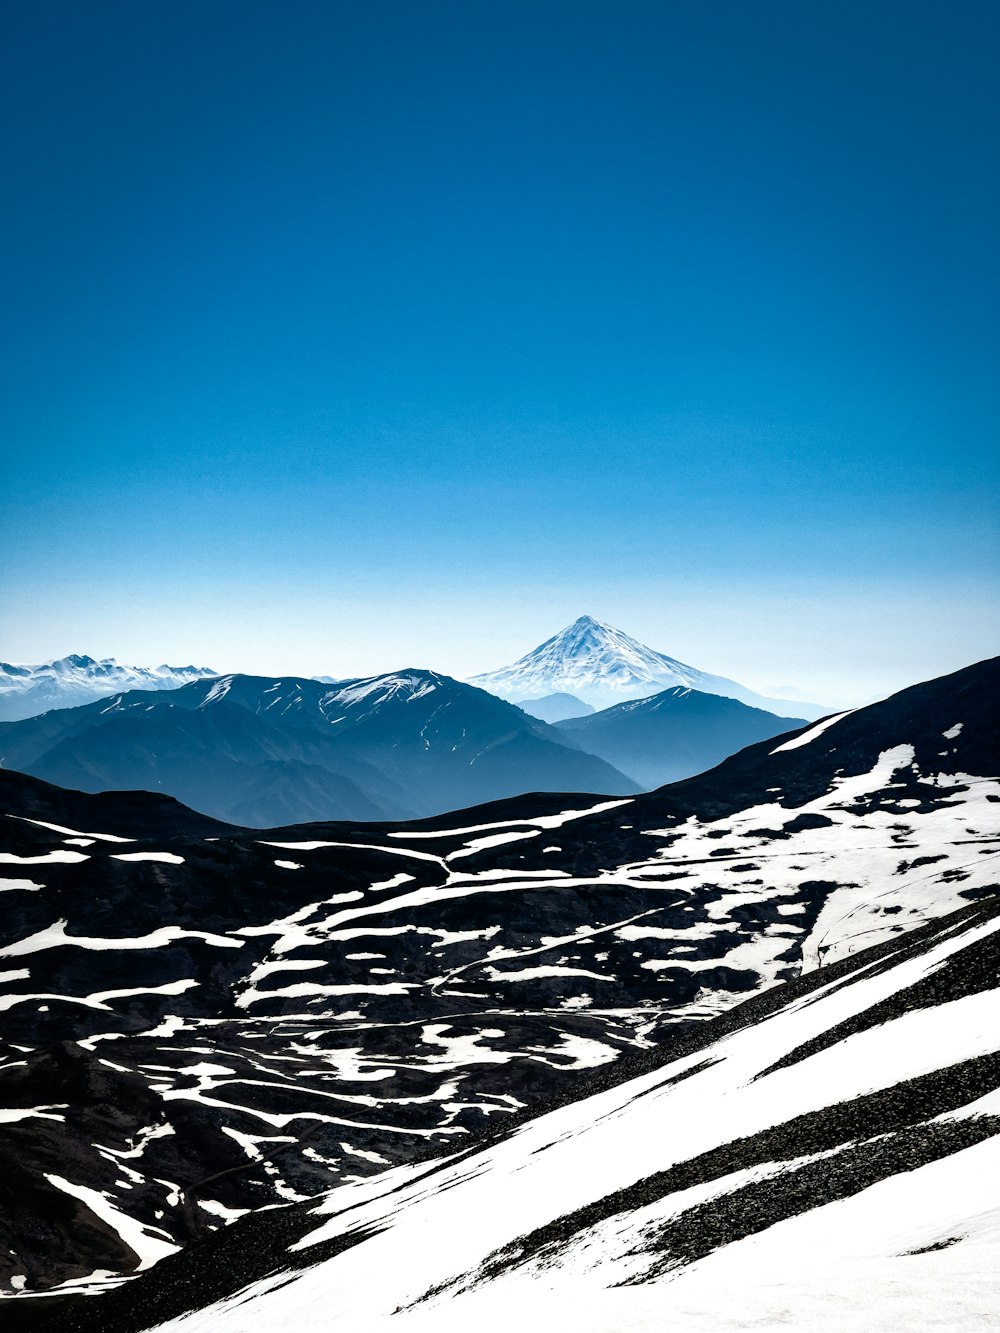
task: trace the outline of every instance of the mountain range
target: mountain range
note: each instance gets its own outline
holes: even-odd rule
[[[511,666],[473,677],[470,683],[521,706],[542,720],[550,723],[678,686],[735,699],[781,716],[817,718],[832,710],[819,705],[766,698],[733,681],[695,669],[649,648],[618,629],[584,615]],[[195,666],[150,668],[121,665],[111,657],[99,661],[83,655],[72,655],[56,661],[28,666],[0,662],[0,720],[19,720],[51,709],[73,707],[135,689],[174,689],[196,680],[218,676],[218,672]],[[350,681],[320,674],[311,678],[324,684],[345,685]]]
[[[90,791],[137,788],[168,793],[204,813],[240,824],[263,827],[318,818],[361,820],[412,818],[531,790],[585,790],[630,795],[640,787],[604,761],[581,750],[573,738],[484,691],[430,671],[408,670],[331,685],[303,678],[274,679],[236,675],[196,681],[165,694],[134,690],[80,708],[57,710],[16,723],[0,723],[0,763],[63,785]]]
[[[45,711],[0,724],[0,764],[83,790],[141,789],[165,792],[216,818],[257,828],[318,819],[370,820],[415,818],[528,791],[581,790],[628,794],[704,770],[750,742],[793,729],[804,719],[765,713],[717,691],[742,687],[673,662],[609,627],[585,616],[537,650],[519,677],[538,686],[563,674],[597,697],[645,690],[646,697],[595,712],[587,701],[559,689],[513,706],[497,694],[428,670],[409,669],[353,680],[216,676],[201,667],[139,669],[77,655],[35,668],[5,667],[0,675],[0,708],[22,714],[49,704]],[[649,695],[657,676],[675,677],[679,670],[711,688],[709,693],[683,685]],[[102,698],[69,707],[56,706],[97,694]],[[121,688],[137,681],[154,689]]]
[[[0,720],[17,720],[37,715],[49,709],[73,707],[111,696],[116,692],[135,689],[170,690],[199,679],[209,678],[218,674],[211,669],[191,666],[173,667],[165,664],[154,668],[120,665],[112,657],[98,661],[88,656],[75,654],[50,662],[32,665],[0,664]]]
[[[690,1278],[693,1306],[742,1274],[753,1303],[770,1277],[811,1301],[822,1282],[853,1298],[860,1261],[893,1259],[873,1276],[898,1291],[903,1272],[926,1274],[928,1293],[941,1300],[941,1274],[960,1274],[964,1299],[978,1300],[988,1230],[979,1182],[990,1181],[996,1137],[996,902],[1000,757],[995,744],[1000,663],[993,660],[743,750],[710,771],[645,795],[591,798],[538,793],[407,825],[318,824],[257,834],[210,821],[157,794],[68,792],[26,775],[3,771],[0,1085],[1,1272],[15,1293],[10,1327],[128,1333],[199,1310],[182,1328],[242,1329],[494,1326],[509,1316],[611,1330],[663,1310],[678,1327],[720,1327],[710,1300],[703,1325],[687,1323],[662,1282]],[[779,1264],[785,1235],[794,1254],[832,1255],[833,1277]],[[119,1290],[100,1290],[151,1266]]]
[[[767,698],[734,681],[700,670],[654,650],[612,626],[585,614],[511,665],[472,677],[470,682],[514,702],[557,693],[567,693],[599,709],[662,692],[665,688],[680,687],[727,697],[780,716],[790,713],[813,720],[832,710],[822,705]]]

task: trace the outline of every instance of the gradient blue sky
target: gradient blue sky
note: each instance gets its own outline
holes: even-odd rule
[[[76,650],[144,663],[197,661],[225,669],[348,675],[415,663],[462,675],[510,660],[586,610],[691,663],[768,689],[789,683],[829,701],[867,696],[997,652],[998,204],[1000,11],[994,3],[552,2],[456,3],[8,0],[2,12],[5,351],[2,370],[2,658],[26,662]]]

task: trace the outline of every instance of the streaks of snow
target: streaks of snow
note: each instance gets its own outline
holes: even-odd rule
[[[197,1026],[198,1020],[179,1015],[167,1015],[160,1024],[144,1033],[144,1037],[163,1037],[168,1038]]]
[[[614,981],[613,977],[573,967],[549,965],[523,969],[518,971],[503,971],[491,966],[484,969],[486,975],[492,980],[514,982],[535,979],[561,977],[585,977],[604,982]]]
[[[211,687],[202,700],[199,709],[203,709],[207,705],[221,700],[228,694],[233,684],[234,677],[230,675],[218,679]]]
[[[149,1143],[161,1138],[173,1136],[176,1132],[175,1128],[167,1123],[161,1123],[143,1128],[132,1135],[129,1141],[132,1146],[128,1149],[115,1149],[107,1147],[102,1149],[118,1159],[135,1159],[141,1157]]]
[[[395,982],[379,984],[349,983],[341,984],[299,983],[287,987],[270,990],[263,992],[248,990],[236,997],[236,1005],[241,1008],[245,1008],[254,1003],[276,999],[311,997],[331,997],[354,994],[405,994],[420,987],[415,983],[403,983]]]
[[[388,1159],[377,1153],[354,1147],[344,1141],[339,1145],[343,1151],[348,1154],[376,1164],[389,1165]]]
[[[21,856],[13,853],[0,852],[0,863],[21,865],[38,864],[54,864],[59,863],[72,864],[81,863],[89,859],[87,855],[69,850],[57,849],[42,854]]]
[[[144,995],[176,995],[199,985],[195,980],[189,979],[167,983],[160,986],[151,986],[96,992],[86,996],[77,996],[66,994],[45,993],[37,994],[17,994],[0,997],[0,1010],[6,1010],[24,1002],[35,1001],[59,1001],[64,1003],[98,1009],[110,1009],[109,1000]]]
[[[444,859],[449,862],[474,855],[483,850],[512,842],[525,840],[540,836],[540,830],[522,830],[491,834],[473,840],[459,849],[448,854]]]
[[[408,840],[419,839],[441,839],[494,830],[511,829],[527,826],[537,828],[556,828],[574,820],[632,803],[632,798],[604,802],[582,809],[574,809],[547,816],[535,816],[519,820],[508,820],[449,829],[425,831],[413,830],[390,833],[389,837]]]
[[[566,811],[556,815],[534,817],[530,822],[544,829],[551,829],[561,827],[565,824],[587,816],[634,803],[631,797],[624,799],[607,801],[584,809],[575,809]]]
[[[144,936],[130,937],[89,937],[66,934],[68,919],[62,917],[52,925],[18,942],[0,948],[0,957],[22,956],[55,947],[70,946],[91,950],[143,950],[163,947],[179,939],[199,939],[216,947],[241,948],[245,942],[227,936],[173,926],[161,927]]]
[[[290,916],[265,926],[243,927],[233,933],[243,935],[260,935],[273,934],[279,937],[271,952],[282,954],[300,947],[315,947],[318,940],[355,938],[354,934],[345,934],[338,927],[412,907],[449,901],[484,892],[498,893],[540,887],[539,880],[523,879],[497,881],[466,877],[459,885],[435,885],[415,889],[392,898],[354,908],[344,908],[318,920],[309,920],[327,904],[322,902],[310,904]],[[355,928],[356,934],[381,933],[399,933],[412,927],[377,928],[374,932],[366,926]],[[592,879],[559,878],[560,887],[594,883]],[[359,892],[338,898],[363,898]],[[328,903],[339,901],[335,896]]]
[[[662,939],[674,941],[679,945],[684,945],[696,940],[716,938],[719,933],[719,927],[711,922],[694,919],[688,927],[659,927],[647,925],[625,925],[614,929],[615,936],[625,942],[630,942],[645,939]]]
[[[383,891],[402,886],[403,884],[414,880],[414,876],[400,872],[386,880],[374,882],[369,887],[369,892]]]
[[[509,879],[525,881],[536,879],[550,882],[569,877],[569,873],[561,870],[545,870],[537,871],[514,869],[502,869],[498,868],[463,874],[450,871],[447,883],[453,885]]]
[[[324,959],[286,959],[282,958],[264,961],[257,963],[247,977],[247,983],[250,988],[255,987],[258,982],[267,976],[277,972],[297,970],[301,971],[314,969],[326,966],[328,961]]]
[[[101,841],[116,843],[128,843],[136,841],[136,839],[114,835],[91,832],[85,832],[43,821],[31,819],[23,816],[12,815],[9,816],[61,834]]]
[[[381,1133],[398,1134],[406,1137],[435,1138],[443,1134],[459,1134],[463,1132],[458,1128],[402,1126],[386,1123],[378,1123],[309,1111],[283,1112],[269,1112],[255,1105],[245,1104],[236,1105],[205,1095],[200,1087],[160,1090],[164,1101],[178,1100],[195,1101],[203,1105],[251,1117],[282,1130],[295,1121],[314,1121],[337,1125],[349,1129],[374,1129]],[[342,1102],[371,1106],[378,1105],[381,1099],[370,1097],[354,1096],[312,1088],[312,1095]],[[259,1079],[259,1085],[277,1087],[287,1092],[288,1084],[271,1084]],[[426,1098],[397,1099],[404,1104],[430,1100]],[[236,1138],[239,1132],[225,1125],[223,1131]]]
[[[488,940],[499,934],[502,928],[499,924],[487,927],[465,931],[449,931],[443,928],[428,928],[429,932],[438,937],[436,941],[430,947],[435,950],[445,948],[455,944],[480,940]]]
[[[957,723],[942,733],[943,738],[950,740],[956,739],[962,732],[964,724],[962,723]]]
[[[248,1213],[250,1209],[235,1208],[227,1207],[218,1201],[199,1197],[197,1201],[198,1206],[214,1216],[218,1217],[227,1223],[237,1220]]]
[[[277,859],[273,862],[275,866],[280,869],[295,870],[304,868],[301,863],[285,860]],[[235,1210],[238,1212],[241,1210]]]
[[[915,1010],[760,1078],[782,1055],[928,975],[956,950],[1000,928],[998,920],[959,932],[892,969],[793,1002],[765,1023],[751,1026],[626,1084],[549,1113],[466,1162],[440,1163],[392,1180],[382,1176],[363,1193],[336,1190],[321,1210],[329,1219],[295,1246],[300,1250],[349,1230],[368,1230],[371,1238],[277,1289],[267,1282],[185,1321],[185,1330],[230,1333],[251,1325],[264,1331],[309,1322],[310,1313],[322,1309],[326,1327],[343,1330],[400,1322],[393,1311],[412,1302],[437,1283],[477,1271],[486,1255],[509,1241],[648,1175],[739,1137],[749,1137],[778,1123],[994,1049],[1000,1044],[1000,1000],[996,994],[974,994],[932,1009]],[[618,1259],[623,1249],[586,1248],[587,1233],[540,1282],[538,1268],[491,1282],[484,1297],[492,1309],[522,1282],[536,1294],[562,1272],[565,1282],[604,1288],[631,1275]],[[737,1245],[768,1247],[782,1273],[788,1271],[788,1249],[775,1234],[782,1226],[794,1238],[798,1217]],[[475,1307],[459,1296],[427,1308],[428,1328],[442,1327],[442,1317],[461,1311],[452,1328]],[[935,1226],[935,1190],[906,1173],[878,1186],[905,1181]],[[673,1215],[678,1200],[670,1196],[646,1209],[645,1221]],[[906,1229],[911,1219],[898,1197],[881,1215]],[[995,1167],[979,1154],[975,1174],[994,1194]],[[821,1222],[808,1242],[810,1256],[825,1256]],[[838,1227],[839,1244],[853,1244],[850,1225]],[[842,1205],[864,1207],[869,1190]],[[741,1282],[723,1283],[727,1291],[744,1291]],[[726,1274],[725,1255],[723,1250],[716,1271]],[[434,1234],[433,1253],[420,1239]],[[805,1217],[823,1218],[824,1208]]]
[[[171,996],[180,994],[199,985],[198,981],[191,979],[183,979],[156,986],[130,988],[97,992],[86,998],[99,1002],[102,1008],[107,1000],[150,994],[155,995],[159,994]]]
[[[794,750],[810,743],[831,727],[856,710],[851,709],[828,717],[799,735],[777,747],[769,753],[773,755],[784,752]]]
[[[387,855],[394,855],[443,864],[442,858],[428,853],[418,852],[411,849],[362,843],[317,840],[297,842],[277,842],[261,840],[262,845],[293,851],[307,851],[328,848],[345,848],[381,852]]]
[[[184,857],[173,853],[161,852],[133,852],[135,853],[112,854],[112,859],[130,862],[157,862],[176,865],[184,864]]]
[[[4,879],[0,878],[0,892],[21,890],[22,891],[36,891],[46,887],[29,879]]]
[[[115,1232],[123,1243],[133,1251],[139,1260],[138,1269],[147,1268],[168,1255],[176,1252],[179,1247],[150,1233],[159,1228],[149,1228],[118,1210],[105,1195],[94,1189],[73,1183],[55,1174],[45,1173],[45,1179],[52,1185],[82,1202],[85,1207]]]
[[[17,980],[21,980],[30,978],[30,973],[29,969],[15,969],[11,970],[0,971],[0,983],[6,983]]]
[[[324,698],[323,703],[334,700],[349,706],[363,701],[375,695],[390,697],[409,691],[407,702],[423,697],[436,689],[438,685],[420,676],[400,673],[379,676],[365,679],[357,683],[331,690]]]
[[[382,1081],[396,1077],[395,1062],[377,1057],[366,1056],[360,1048],[326,1048],[312,1043],[291,1041],[288,1048],[297,1055],[320,1056],[327,1067],[335,1073],[338,1079],[352,1083],[367,1081]],[[353,1015],[341,1013],[337,1017],[342,1020]]]
[[[31,1118],[41,1118],[61,1122],[65,1122],[65,1116],[51,1113],[52,1111],[68,1109],[68,1104],[48,1104],[36,1108],[24,1109],[0,1109],[0,1124],[8,1124]]]

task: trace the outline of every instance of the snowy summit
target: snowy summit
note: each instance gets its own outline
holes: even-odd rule
[[[652,649],[617,628],[586,614],[511,665],[470,678],[471,683],[513,702],[564,691],[600,709],[632,699],[643,698],[677,686],[731,698],[779,715],[787,715],[793,707],[786,701],[765,698],[737,682],[705,672]],[[795,704],[795,714],[815,719],[829,711],[817,705]]]
[[[24,665],[0,662],[0,720],[11,721],[35,716],[45,711],[80,706],[125,690],[168,690],[178,688],[195,680],[214,677],[217,673],[211,669],[192,665],[176,667],[165,664],[152,668],[120,664],[113,657],[97,660],[85,655],[73,654],[47,663]]]

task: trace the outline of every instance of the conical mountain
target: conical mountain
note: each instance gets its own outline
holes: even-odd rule
[[[648,647],[621,630],[585,614],[511,665],[470,678],[472,683],[512,702],[558,692],[569,693],[601,710],[631,699],[643,698],[677,686],[735,699],[778,715],[816,719],[830,710],[822,706],[767,698],[730,679],[708,673]]]

